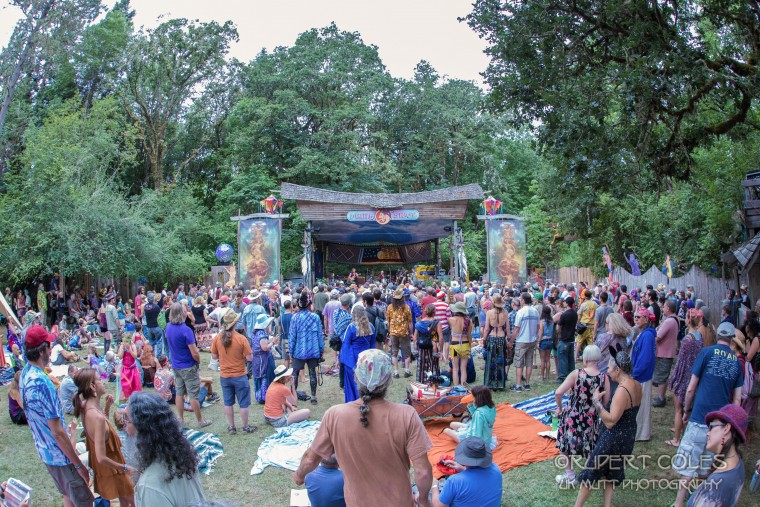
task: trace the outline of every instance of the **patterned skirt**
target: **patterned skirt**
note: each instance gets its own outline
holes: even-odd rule
[[[439,362],[439,358],[434,356],[433,349],[418,348],[418,353],[417,376],[416,380],[421,383],[426,383],[427,381],[428,372],[432,372],[432,375],[436,376],[440,375]]]
[[[488,336],[486,340],[486,357],[484,383],[490,389],[506,389],[506,376],[505,367],[507,363],[506,357],[507,353],[506,341],[505,337]]]
[[[203,323],[201,324],[196,324],[195,327],[196,344],[199,349],[209,349],[215,334],[209,327],[208,323]]]

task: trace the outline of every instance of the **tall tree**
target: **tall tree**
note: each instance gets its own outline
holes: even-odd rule
[[[127,112],[139,130],[147,161],[148,176],[154,188],[160,188],[164,183],[164,161],[171,138],[173,124],[182,119],[188,108],[224,71],[225,59],[231,43],[238,40],[238,35],[233,23],[229,21],[221,25],[215,22],[202,23],[185,19],[172,19],[151,30],[137,34],[130,45],[125,73],[126,77],[121,93]]]

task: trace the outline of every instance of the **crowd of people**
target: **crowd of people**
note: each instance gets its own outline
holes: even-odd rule
[[[105,499],[119,499],[120,505],[187,505],[205,498],[196,468],[197,458],[181,432],[186,412],[192,412],[199,430],[211,424],[202,409],[222,399],[228,435],[256,433],[249,406],[260,403],[263,423],[277,429],[311,418],[312,412],[298,403],[319,404],[318,391],[324,375],[337,375],[345,403],[327,409],[316,437],[293,479],[324,505],[369,505],[367,489],[383,488],[376,505],[501,505],[501,475],[493,461],[495,411],[492,392],[530,392],[534,368],[542,383],[556,383],[557,450],[568,458],[564,472],[555,478],[560,487],[578,487],[577,505],[583,505],[595,484],[602,485],[605,505],[611,505],[615,487],[624,479],[625,457],[634,453],[635,442],[651,440],[652,410],[666,406],[670,390],[675,410],[673,437],[663,443],[677,448],[673,469],[681,481],[674,505],[735,505],[745,478],[740,449],[756,421],[760,379],[760,308],[729,293],[720,322],[710,323],[708,310],[690,287],[680,292],[663,286],[629,290],[625,285],[529,283],[505,286],[476,283],[393,284],[382,277],[362,283],[355,273],[346,283],[333,278],[311,288],[273,283],[251,288],[179,284],[174,291],[139,288],[134,298],[124,300],[111,286],[85,294],[79,288],[64,294],[54,279],[47,291],[41,283],[35,303],[27,293],[11,298],[23,327],[8,324],[7,347],[16,373],[8,398],[12,422],[30,425],[39,454],[68,505],[91,505],[90,468],[95,492]],[[443,484],[435,480],[427,455],[431,442],[414,408],[385,400],[391,381],[402,377],[422,383],[462,385],[472,389],[467,423],[453,423],[444,433],[457,443],[455,459],[445,465],[458,472]],[[81,461],[73,426],[65,424],[64,413],[82,421],[88,464]],[[469,385],[475,355],[484,359],[482,385]],[[50,366],[70,363],[63,381],[53,375]],[[119,383],[117,399],[105,393],[108,382]],[[200,375],[206,367],[219,373],[217,393],[214,378]],[[409,483],[409,463],[414,468],[415,492]],[[385,472],[381,486],[375,478],[378,466]],[[87,350],[84,368],[77,350]],[[210,352],[207,366],[200,351]],[[121,408],[109,419],[114,403]],[[308,392],[297,389],[308,381]],[[508,386],[512,366],[515,381]]]

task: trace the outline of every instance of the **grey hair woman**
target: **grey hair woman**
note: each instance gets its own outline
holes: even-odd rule
[[[127,432],[136,439],[136,446],[138,454],[138,466],[141,472],[140,478],[135,487],[136,506],[165,505],[185,505],[204,500],[205,496],[197,469],[198,458],[194,448],[184,435],[178,421],[167,402],[155,393],[141,391],[133,394],[129,399],[125,420]]]

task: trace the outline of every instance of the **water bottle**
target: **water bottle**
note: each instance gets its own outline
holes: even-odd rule
[[[557,431],[558,429],[558,417],[557,417],[554,415],[552,415],[552,423],[551,428],[552,426],[552,431]]]
[[[752,477],[749,488],[751,493],[757,493],[760,489],[760,471],[756,470],[755,471]]]

